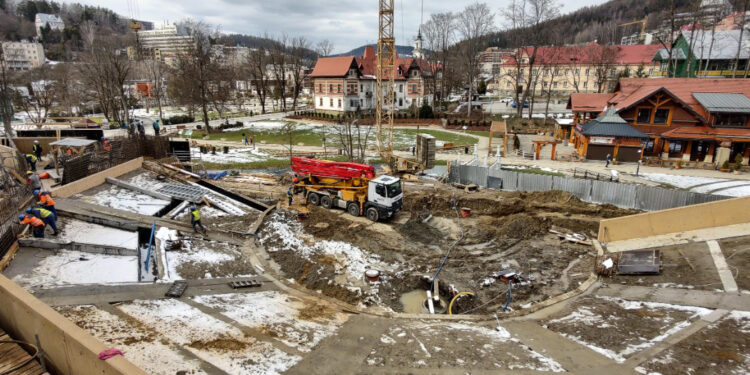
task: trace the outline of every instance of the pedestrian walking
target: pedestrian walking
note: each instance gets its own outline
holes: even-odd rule
[[[288,201],[288,205],[291,206],[293,202],[293,185],[290,185],[288,191],[287,190]]]
[[[252,134],[249,138],[249,141],[251,145],[254,145],[254,140]]]
[[[242,135],[243,145],[247,146],[249,143],[248,137],[244,134],[246,133],[242,133]]]
[[[141,136],[145,134],[145,130],[143,124],[141,120],[138,120],[137,127],[137,129]]]
[[[611,162],[612,158],[610,154],[607,154],[605,161],[606,160],[605,168],[609,168],[608,167]]]
[[[40,179],[38,175],[32,171],[27,171],[27,185],[33,190],[40,190],[42,186],[41,183]]]
[[[29,165],[29,169],[34,172],[37,172],[36,165],[38,159],[36,155],[32,153],[30,154],[26,154],[25,156],[26,160]]]
[[[19,220],[21,224],[30,224],[32,228],[32,233],[35,238],[44,238],[44,230],[46,227],[45,223],[40,219],[31,215],[24,215],[19,215]]]
[[[43,150],[38,140],[34,140],[34,143],[32,149],[33,153],[36,155],[37,159],[41,159],[42,157]]]
[[[32,208],[28,208],[26,211],[27,214],[32,215],[42,220],[46,224],[44,225],[50,226],[53,230],[53,236],[57,236],[59,232],[58,231],[56,225],[56,218],[51,211],[40,207],[36,207]]]
[[[203,234],[207,233],[206,232],[206,228],[202,225],[200,213],[195,206],[191,206],[190,209],[189,207],[190,211],[191,224],[195,233],[197,233],[197,231],[196,226],[200,227]]]
[[[154,121],[152,125],[156,136],[158,136],[160,132],[159,120],[158,119]]]

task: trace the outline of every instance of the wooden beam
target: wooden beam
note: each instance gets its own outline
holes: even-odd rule
[[[0,272],[4,271],[9,265],[10,263],[14,258],[19,248],[19,246],[18,241],[15,241],[2,259],[0,259]]]

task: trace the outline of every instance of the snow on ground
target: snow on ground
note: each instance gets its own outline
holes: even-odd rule
[[[165,247],[168,240],[178,240],[177,231],[162,226],[155,235],[160,244],[162,257],[162,262],[167,265],[167,271],[165,274],[165,280],[181,280],[186,278],[179,271],[181,265],[192,264],[200,265],[202,270],[207,273],[199,276],[206,279],[215,277],[210,272],[205,271],[206,267],[222,263],[235,261],[240,254],[231,254],[227,251],[232,251],[227,245],[217,246],[213,241],[187,240],[183,241],[184,249],[166,251]],[[247,275],[231,275],[235,277],[250,277],[255,275],[245,274]]]
[[[750,196],[750,180],[723,179],[702,177],[687,176],[681,175],[659,174],[646,173],[640,175],[645,179],[656,182],[699,193],[709,193],[735,197]],[[714,191],[721,188],[723,190]]]
[[[131,303],[118,306],[120,310],[133,317],[174,344],[182,346],[203,360],[230,374],[277,374],[285,371],[301,360],[299,356],[287,354],[275,348],[270,344],[245,335],[240,329],[223,321],[210,316],[187,304],[176,300],[157,300],[149,301],[137,300]]]
[[[138,282],[138,262],[136,256],[116,256],[86,253],[75,251],[62,251],[46,257],[40,261],[39,265],[26,274],[19,275],[13,278],[14,282],[26,287],[40,287],[76,284],[100,284],[134,282]]]
[[[310,352],[323,339],[334,333],[346,320],[346,315],[332,311],[327,311],[322,307],[308,304],[297,298],[271,291],[264,292],[243,294],[230,294],[193,297],[195,301],[220,311],[228,317],[244,326],[270,331],[272,337],[303,352]],[[303,310],[317,308],[324,309],[317,317],[305,318]]]
[[[89,203],[95,204],[120,210],[132,212],[144,215],[153,215],[170,203],[169,201],[159,199],[127,189],[122,188],[114,185],[110,185],[109,189],[102,190],[93,195],[76,194],[73,198]]]
[[[199,148],[192,148],[191,151],[193,160],[195,161],[199,160],[210,163],[242,163],[263,161],[276,158],[269,154],[253,148],[230,148],[227,154],[223,153],[223,149],[217,149],[216,154],[209,152],[201,154]]]
[[[181,371],[185,371],[190,374],[205,374],[200,368],[200,361],[180,355],[177,348],[171,347],[162,343],[154,333],[129,323],[124,319],[90,305],[69,307],[57,307],[57,311],[98,339],[102,341],[111,347],[116,347],[124,353],[124,357],[149,374],[166,375],[172,375]]]
[[[138,245],[138,236],[137,232],[131,232],[95,224],[73,219],[65,219],[58,222],[58,226],[61,226],[58,240],[71,241],[81,243],[103,245],[121,247],[131,249],[136,249]]]
[[[147,187],[151,190],[157,190],[164,184],[158,180],[152,173],[145,171],[144,172],[128,178],[119,178],[124,182],[140,187]]]
[[[337,259],[336,272],[345,275],[348,281],[352,282],[362,279],[365,271],[370,268],[385,269],[389,267],[380,260],[378,255],[369,253],[357,247],[345,242],[335,241],[316,241],[304,232],[301,224],[295,221],[290,221],[284,218],[282,214],[274,213],[264,229],[265,235],[259,240],[269,252],[284,250],[294,251],[308,259],[314,255],[328,255]]]

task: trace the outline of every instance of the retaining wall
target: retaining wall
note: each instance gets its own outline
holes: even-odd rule
[[[52,189],[53,196],[68,198],[74,195],[100,185],[105,183],[107,177],[118,177],[125,174],[142,167],[144,157],[140,157],[135,159],[128,161],[105,170],[86,177],[71,183]]]
[[[601,220],[597,239],[602,242],[609,242],[648,237],[694,230],[725,226],[750,222],[750,197],[743,197],[657,211],[617,218]]]
[[[65,375],[84,374],[115,375],[123,374],[132,375],[146,375],[146,373],[121,356],[116,356],[105,361],[98,359],[98,353],[107,349],[108,347],[45,304],[5,277],[0,274],[0,326],[14,338],[23,341],[34,343],[36,334],[45,353],[46,362],[52,373]]]

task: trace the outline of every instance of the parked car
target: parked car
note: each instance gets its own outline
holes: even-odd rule
[[[510,97],[506,97],[506,98],[499,99],[499,102],[502,103],[511,103],[515,100],[514,99]]]
[[[513,101],[511,105],[513,108],[517,108],[517,102]],[[529,108],[529,103],[525,102],[523,104],[523,108]]]

